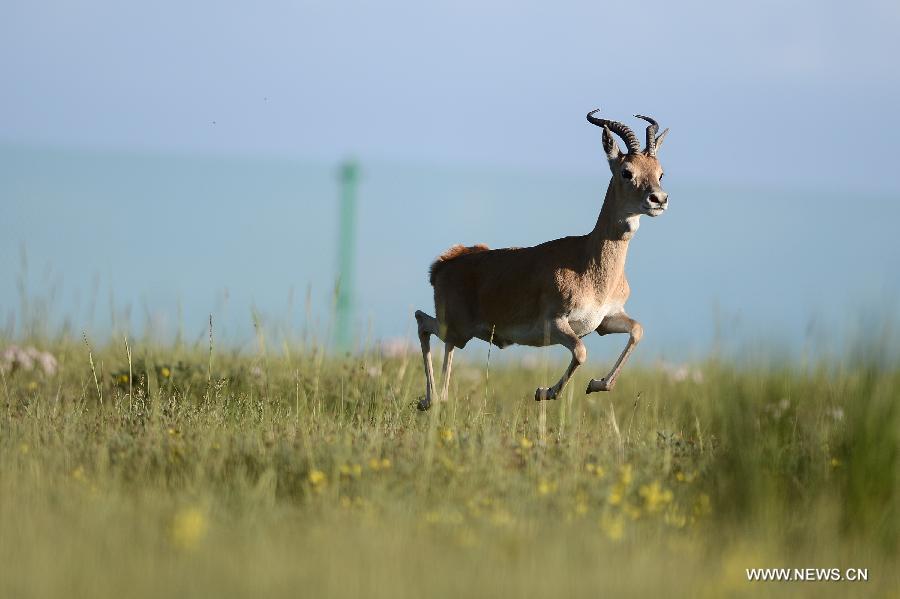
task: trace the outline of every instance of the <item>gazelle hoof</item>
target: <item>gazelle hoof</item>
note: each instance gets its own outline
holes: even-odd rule
[[[535,401],[544,401],[556,399],[556,393],[553,388],[548,388],[540,387],[536,389],[534,397]]]
[[[416,407],[420,411],[426,411],[431,408],[431,403],[430,401],[426,401],[426,398],[421,398],[417,403]]]
[[[604,378],[599,380],[591,379],[586,390],[587,394],[594,392],[603,391],[610,391],[614,388],[614,383],[609,383],[606,378]]]

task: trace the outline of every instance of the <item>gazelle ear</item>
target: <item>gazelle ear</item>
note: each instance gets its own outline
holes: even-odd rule
[[[603,146],[608,159],[613,160],[617,159],[621,154],[621,152],[616,141],[608,127],[604,125],[602,137]]]
[[[669,128],[666,128],[664,131],[657,136],[655,141],[656,149],[658,150],[662,144],[663,141],[669,131]]]

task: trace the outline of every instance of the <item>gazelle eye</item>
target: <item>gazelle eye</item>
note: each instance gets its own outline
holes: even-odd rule
[[[627,169],[623,169],[622,173],[622,177],[627,180],[628,180],[632,179],[633,175],[631,171]]]

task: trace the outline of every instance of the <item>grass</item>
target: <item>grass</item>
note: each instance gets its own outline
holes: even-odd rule
[[[458,362],[449,401],[424,414],[413,409],[423,385],[420,355],[333,358],[311,349],[294,356],[198,350],[131,343],[90,350],[81,343],[58,341],[42,345],[60,361],[54,374],[20,368],[6,371],[0,383],[0,597],[239,596],[491,597],[616,596],[897,595],[900,480],[900,365],[850,362],[759,367],[710,361],[696,366],[702,376],[679,381],[657,368],[629,366],[612,394],[583,395],[586,381],[601,365],[582,369],[557,402],[534,403],[533,388],[553,378],[544,369],[515,366]],[[747,582],[746,567],[868,568],[868,583]]]

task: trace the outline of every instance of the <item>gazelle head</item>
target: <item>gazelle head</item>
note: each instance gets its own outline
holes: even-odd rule
[[[600,109],[589,112],[586,119],[591,123],[603,128],[603,144],[612,174],[613,196],[618,199],[616,209],[624,220],[644,214],[654,217],[663,213],[668,207],[668,195],[661,187],[663,170],[656,156],[657,151],[668,132],[668,128],[657,136],[658,124],[653,118],[640,115],[635,116],[648,122],[646,130],[646,146],[642,151],[638,138],[630,128],[622,123],[599,118],[594,116]],[[619,135],[627,146],[627,154],[621,151],[612,133]]]

